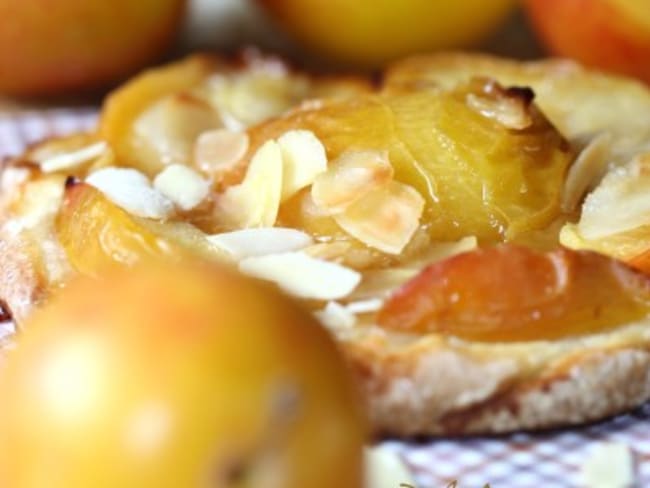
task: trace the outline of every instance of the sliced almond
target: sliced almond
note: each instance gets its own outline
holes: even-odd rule
[[[580,235],[578,229],[577,224],[567,223],[561,228],[559,238],[560,243],[567,248],[576,250],[588,248],[588,245]]]
[[[421,269],[415,270],[410,268],[394,267],[369,271],[364,272],[362,282],[359,286],[349,298],[361,301],[378,299],[386,299],[399,287],[411,279],[418,275]]]
[[[124,168],[108,167],[95,171],[86,178],[86,183],[98,189],[113,202],[131,214],[142,217],[157,219],[163,219],[169,217],[174,211],[174,204],[160,192],[152,187],[147,177],[137,170]]]
[[[390,163],[387,151],[350,151],[343,154],[331,164],[327,171],[319,175],[314,181],[311,192],[314,203],[333,215],[342,213],[352,204],[372,190],[389,182],[393,176],[393,168]]]
[[[271,140],[266,142],[256,153],[252,158],[245,177],[243,183],[228,188],[217,200],[217,209],[219,216],[225,224],[237,229],[255,227],[273,227],[277,218],[281,197],[283,164],[281,151],[277,142]]]
[[[364,300],[350,302],[345,305],[346,310],[354,314],[360,314],[371,313],[376,312],[380,310],[384,302],[381,298],[372,298]]]
[[[20,186],[27,182],[30,178],[32,173],[30,169],[26,167],[12,166],[7,165],[0,170],[0,208],[4,209],[8,205],[13,201],[18,200],[22,197],[21,192],[14,191]]]
[[[307,80],[296,76],[289,77],[283,72],[253,69],[248,71],[229,76],[215,76],[210,79],[209,88],[214,105],[218,107],[225,127],[235,130],[242,130],[249,126],[278,115],[288,109],[304,96],[307,86]]]
[[[239,268],[244,273],[262,279],[274,282],[284,290],[295,296],[308,299],[325,300],[335,300],[343,298],[352,292],[360,282],[361,276],[358,272],[337,264],[313,258],[301,252],[292,252],[244,259],[239,264]]]
[[[632,453],[627,445],[619,443],[601,443],[595,447],[589,458],[584,462],[581,469],[584,486],[591,488],[622,488],[635,486],[634,461]]]
[[[300,250],[312,244],[313,240],[308,234],[294,229],[275,227],[267,228],[247,229],[208,236],[208,240],[215,245],[229,253],[236,260],[251,257],[282,253]]]
[[[410,487],[416,488],[416,483],[413,477],[399,456],[393,451],[384,446],[370,447],[365,449],[365,469],[366,477],[365,488],[387,488]]]
[[[608,173],[594,191],[587,196],[583,205],[581,218],[578,224],[578,229],[581,235],[587,240],[596,239],[630,230],[650,224],[650,166],[650,153],[636,158],[625,166],[619,167]]]
[[[385,299],[389,296],[399,287],[419,274],[424,268],[433,263],[452,256],[475,249],[478,245],[476,237],[470,235],[455,242],[441,243],[432,243],[426,253],[419,255],[414,259],[409,260],[402,265],[383,269],[375,269],[363,272],[363,281],[349,298],[351,300],[361,301],[361,303]]]
[[[301,189],[311,185],[319,174],[324,173],[327,169],[327,158],[324,146],[313,132],[305,130],[293,130],[285,133],[277,140],[281,149],[284,163],[283,172],[282,199],[284,201],[296,194]]]
[[[335,261],[344,258],[352,246],[350,242],[340,241],[334,241],[330,242],[324,242],[311,245],[303,250],[305,253],[315,258],[331,261]]]
[[[218,115],[207,102],[191,93],[178,93],[164,98],[156,103],[139,117],[134,124],[134,135],[141,150],[140,159],[146,163],[146,171],[155,173],[154,169],[159,170],[164,166],[175,163],[184,164],[191,164],[193,155],[194,144],[199,135],[208,130],[217,128],[222,125]]]
[[[420,253],[413,259],[408,260],[403,266],[413,269],[420,270],[434,263],[458,254],[474,250],[478,247],[478,239],[474,236],[466,236],[457,241],[449,242],[438,242],[430,243],[423,252]]]
[[[245,155],[248,150],[249,144],[249,137],[247,133],[225,129],[216,129],[201,133],[197,139],[194,146],[194,163],[197,168],[219,181],[223,175],[233,170]]]
[[[523,130],[533,125],[533,117],[532,104],[534,97],[534,93],[531,89],[517,87],[505,88],[498,83],[491,79],[479,78],[474,78],[472,83],[481,90],[480,94],[470,93],[466,96],[466,103],[473,110],[488,118],[492,119],[508,129],[517,130]]]
[[[107,144],[103,140],[75,151],[59,154],[40,161],[40,168],[45,173],[49,173],[67,170],[75,169],[101,156],[107,150]]]
[[[564,187],[562,198],[562,209],[568,213],[573,212],[586,192],[596,186],[605,174],[607,167],[609,150],[611,145],[612,137],[610,133],[604,132],[593,138],[586,147],[582,150],[569,170]]]
[[[11,209],[12,217],[3,221],[3,229],[11,235],[16,235],[26,229],[35,230],[46,228],[50,228],[60,207],[64,192],[65,175],[48,175],[23,183],[17,199],[15,195]],[[12,169],[11,167],[5,170],[3,174]]]
[[[389,254],[400,254],[418,228],[420,219],[424,208],[424,198],[411,186],[393,181],[386,185],[372,190],[355,203],[349,206],[343,214],[333,216],[336,221],[347,233],[371,247]]]
[[[354,326],[356,322],[356,316],[345,307],[337,302],[331,301],[326,304],[325,308],[315,313],[318,320],[327,327],[334,329],[348,329]]]
[[[206,180],[197,172],[187,166],[178,164],[174,164],[167,167],[157,175],[154,181],[154,187],[173,202],[181,209],[185,211],[191,210],[204,200],[208,196],[210,189],[210,183]]]
[[[511,129],[518,130],[522,130],[531,126],[533,122],[532,117],[521,103],[507,99],[495,100],[478,96],[471,93],[467,95],[467,104],[474,110],[480,113],[484,116],[495,120],[505,127]]]

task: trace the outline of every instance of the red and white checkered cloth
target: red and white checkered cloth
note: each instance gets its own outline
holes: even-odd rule
[[[483,488],[488,482],[492,488],[583,487],[579,469],[601,442],[614,442],[628,446],[635,458],[636,487],[650,487],[650,403],[633,412],[601,423],[579,428],[540,434],[518,434],[501,437],[483,437],[463,439],[436,439],[419,442],[406,442],[389,441],[384,443],[385,447],[401,456],[414,474],[418,488],[445,488],[450,481],[457,480],[457,488]],[[0,115],[0,156],[20,153],[27,144],[51,135],[91,129],[96,121],[96,110],[90,109],[52,110],[6,116]]]

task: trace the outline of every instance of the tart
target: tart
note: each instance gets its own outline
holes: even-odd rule
[[[363,389],[375,432],[399,436],[490,433],[548,428],[596,420],[635,407],[650,398],[650,277],[650,227],[644,190],[650,183],[650,90],[637,82],[588,70],[569,61],[555,60],[524,63],[478,55],[454,53],[409,58],[389,66],[378,86],[359,78],[316,79],[293,71],[277,60],[252,56],[239,65],[200,56],[142,75],[110,95],[103,107],[98,132],[43,142],[6,164],[2,175],[0,294],[18,323],[76,273],[100,277],[107,269],[149,259],[179,260],[196,255],[238,268],[241,272],[274,283],[313,312],[337,339]]]

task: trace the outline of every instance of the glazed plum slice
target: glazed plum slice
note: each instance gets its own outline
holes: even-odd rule
[[[631,323],[646,316],[649,312],[650,284],[647,278],[617,261],[592,252],[577,252],[563,248],[543,253],[519,246],[506,244],[461,254],[429,266],[395,293],[385,304],[378,317],[378,323],[384,328],[421,333],[439,333],[477,341],[503,341],[550,340],[603,331],[621,324]]]

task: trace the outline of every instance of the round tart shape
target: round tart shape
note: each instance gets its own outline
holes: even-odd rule
[[[375,431],[396,436],[491,433],[555,427],[592,421],[632,408],[650,398],[650,353],[649,284],[636,256],[646,251],[643,186],[646,171],[637,162],[650,152],[650,91],[640,83],[588,70],[568,61],[553,60],[525,63],[477,55],[453,53],[407,59],[390,66],[378,88],[358,79],[317,79],[291,71],[277,61],[257,57],[240,66],[197,58],[141,76],[110,96],[102,112],[99,133],[51,141],[34,147],[5,167],[1,237],[0,293],[19,322],[73,274],[101,275],[108,269],[149,259],[180,260],[192,255],[229,264],[241,272],[275,284],[310,309],[335,336],[349,359],[365,395]],[[634,230],[635,255],[623,250],[616,240],[602,238]],[[618,208],[633,207],[622,229],[604,203],[615,200]],[[585,245],[585,231],[602,245]],[[625,175],[633,175],[640,187],[626,183]]]

